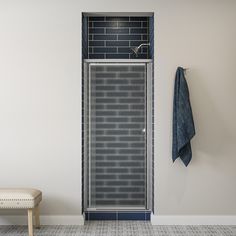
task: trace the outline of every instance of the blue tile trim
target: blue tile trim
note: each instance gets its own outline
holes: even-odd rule
[[[151,220],[151,212],[146,212],[146,219],[144,220],[149,221]]]
[[[117,218],[117,213],[115,212],[86,212],[85,215],[85,219],[88,220],[116,220]]]
[[[146,217],[146,213],[144,212],[134,212],[136,213],[128,212],[127,213],[125,212],[121,213],[118,213],[118,220],[138,220],[145,221]]]
[[[130,212],[103,212],[97,211],[99,212],[85,212],[85,220],[124,220],[131,220],[146,221],[150,221],[150,217],[151,213],[150,211]]]

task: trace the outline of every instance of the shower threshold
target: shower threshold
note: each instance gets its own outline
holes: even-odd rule
[[[86,211],[113,211],[111,212],[118,211],[123,211],[121,212],[126,211],[151,211],[149,210],[144,207],[103,207],[99,208],[99,207],[97,208],[87,208]]]

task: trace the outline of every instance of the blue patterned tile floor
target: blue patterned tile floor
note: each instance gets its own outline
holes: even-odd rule
[[[236,226],[219,226],[221,225],[213,226],[152,226],[150,222],[140,221],[87,221],[84,226],[42,226],[41,229],[36,229],[34,235],[37,236],[236,236]],[[0,236],[27,236],[27,226],[0,226]]]

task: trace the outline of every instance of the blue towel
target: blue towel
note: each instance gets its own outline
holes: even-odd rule
[[[184,71],[183,67],[178,67],[176,72],[174,92],[173,115],[173,136],[172,151],[172,155],[173,163],[179,156],[184,163],[187,167],[192,158],[192,153],[191,146],[190,142],[195,134],[195,130],[192,112],[189,96],[189,92],[187,83],[185,78]]]

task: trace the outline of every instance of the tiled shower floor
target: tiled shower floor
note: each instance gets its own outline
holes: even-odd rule
[[[42,226],[41,229],[35,230],[35,236],[199,236],[236,236],[236,226],[152,226],[150,222],[138,221],[89,221],[91,222],[86,222],[84,226]],[[0,226],[0,236],[27,236],[27,226]]]

